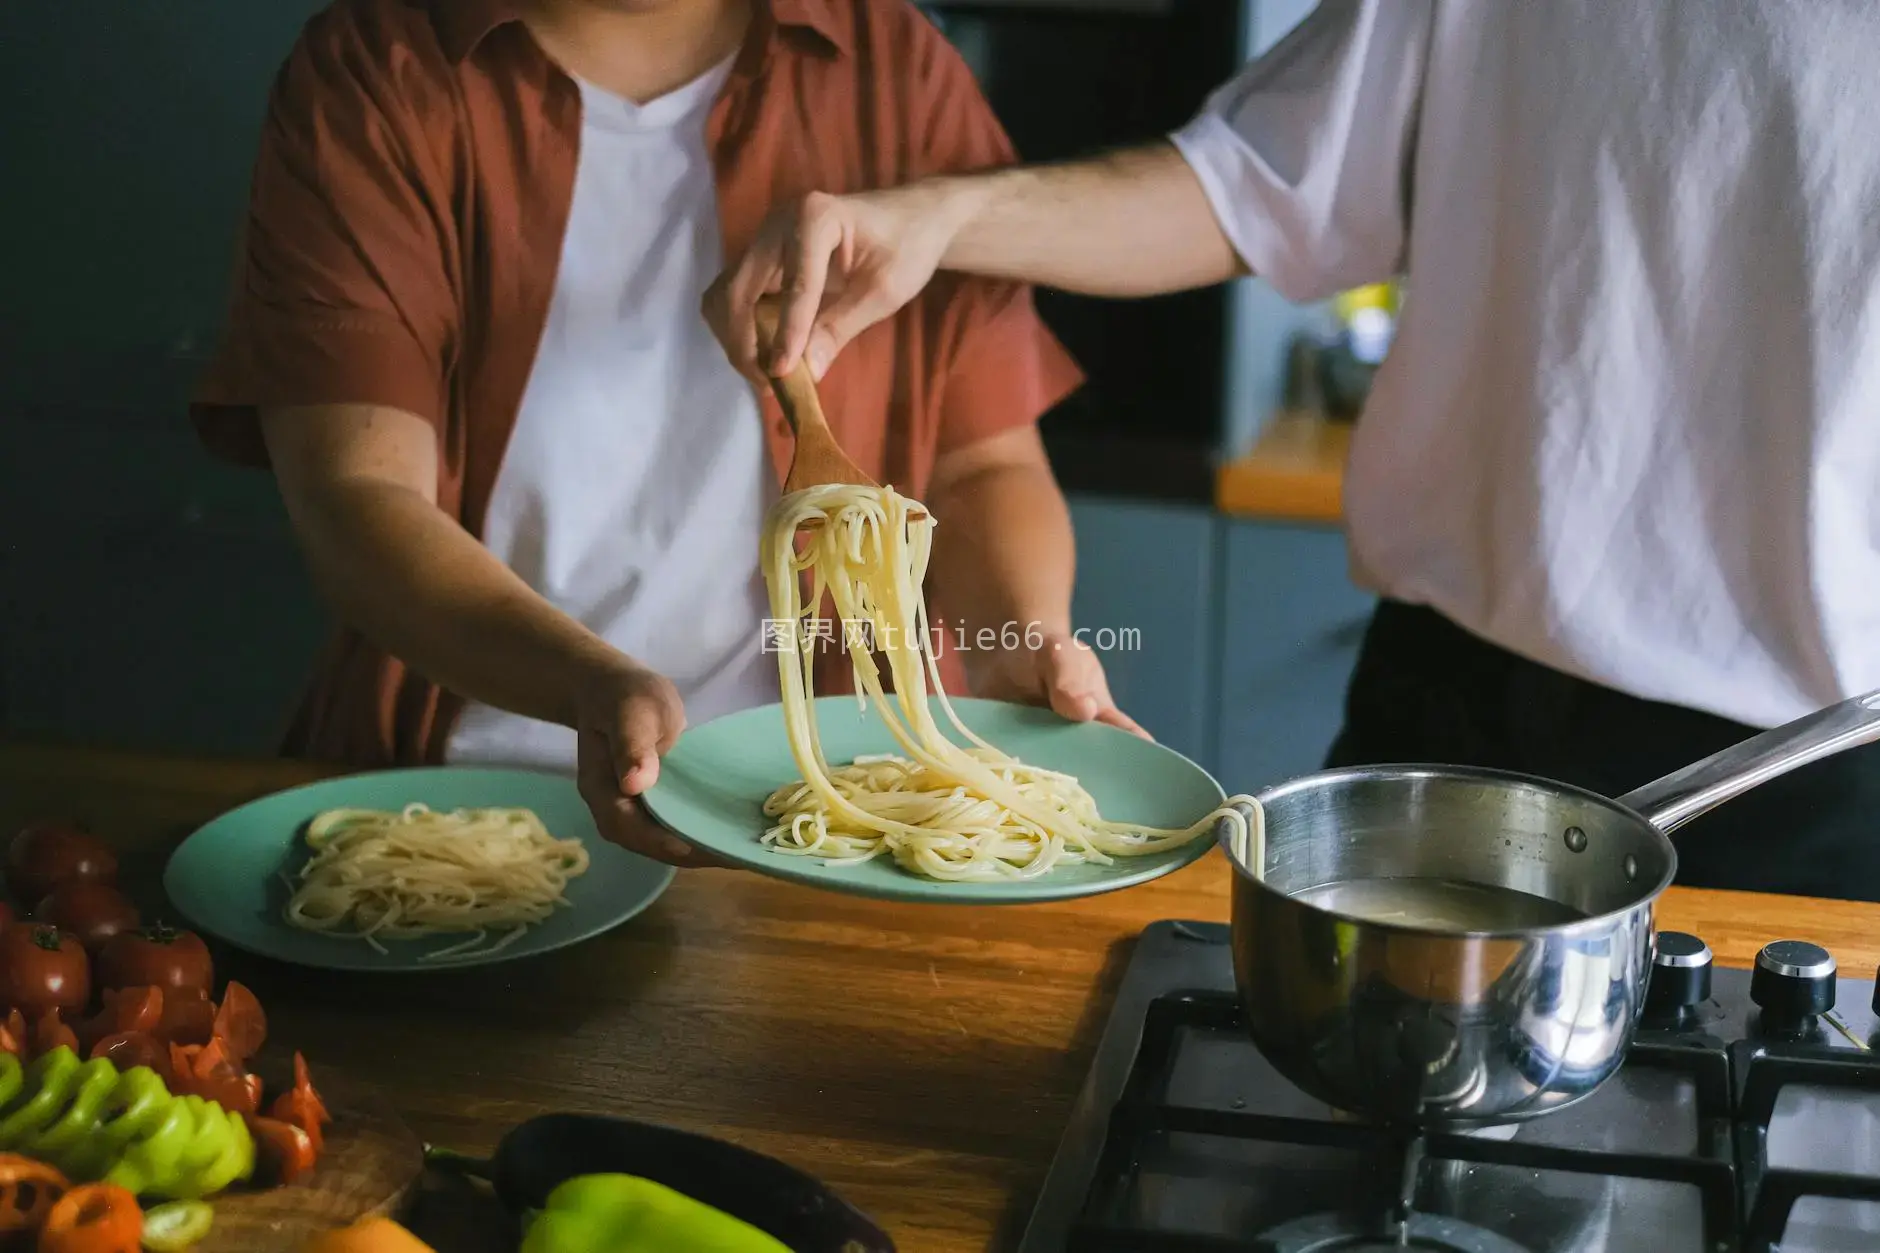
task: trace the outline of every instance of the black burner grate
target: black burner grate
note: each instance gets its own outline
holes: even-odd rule
[[[1796,1203],[1807,1196],[1880,1204],[1880,1177],[1770,1165],[1767,1143],[1778,1100],[1787,1089],[1800,1086],[1880,1094],[1880,1068],[1870,1053],[1852,1053],[1801,1043],[1742,1041],[1732,1047],[1732,1063],[1741,1086],[1737,1101],[1737,1150],[1744,1169],[1744,1191],[1749,1201],[1742,1241],[1743,1253],[1768,1253],[1785,1234]]]
[[[1169,994],[1151,1002],[1132,1071],[1110,1117],[1105,1143],[1069,1245],[1079,1253],[1256,1253],[1281,1247],[1264,1237],[1237,1238],[1142,1228],[1126,1218],[1123,1200],[1135,1180],[1143,1147],[1159,1137],[1184,1134],[1349,1151],[1365,1158],[1397,1163],[1396,1177],[1413,1180],[1421,1162],[1445,1162],[1659,1181],[1693,1187],[1701,1197],[1706,1248],[1733,1248],[1739,1235],[1736,1147],[1731,1144],[1731,1056],[1725,1045],[1708,1037],[1641,1035],[1628,1055],[1627,1068],[1661,1068],[1684,1075],[1694,1093],[1700,1132],[1694,1152],[1662,1155],[1571,1148],[1552,1144],[1451,1134],[1408,1137],[1402,1132],[1361,1123],[1176,1105],[1162,1099],[1183,1030],[1241,1031],[1241,1010],[1234,996],[1206,991]],[[1808,1191],[1836,1195],[1845,1182],[1796,1172],[1762,1172],[1763,1193],[1780,1226],[1796,1196]],[[1872,1084],[1878,1071],[1868,1066],[1859,1082]]]

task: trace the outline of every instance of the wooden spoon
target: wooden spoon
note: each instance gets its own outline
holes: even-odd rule
[[[876,488],[880,486],[843,451],[826,422],[812,374],[802,359],[785,377],[770,376],[770,385],[795,436],[795,449],[783,489],[786,494],[829,483],[852,483]],[[765,344],[775,341],[780,325],[780,311],[776,297],[761,297],[755,308],[758,335]],[[811,531],[822,524],[820,517],[807,520],[800,529]],[[915,507],[909,511],[910,520],[925,517],[925,511]]]

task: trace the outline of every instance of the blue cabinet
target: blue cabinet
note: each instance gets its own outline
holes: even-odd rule
[[[1254,790],[1319,768],[1341,725],[1344,695],[1375,600],[1348,581],[1344,536],[1336,529],[1235,520],[1224,523],[1219,681],[1215,695],[1215,774],[1229,793]]]
[[[1230,792],[1249,791],[1319,767],[1341,724],[1344,695],[1375,600],[1349,582],[1343,535],[1333,528],[1223,518],[1211,509],[1075,496],[1070,500],[1080,556],[1074,618],[1100,649],[1118,703],[1161,741],[1202,763]]]
[[[1072,613],[1084,640],[1100,652],[1117,703],[1161,742],[1208,766],[1212,753],[1210,661],[1214,650],[1214,589],[1219,517],[1207,506],[1170,505],[1079,495],[1070,499],[1080,561]]]

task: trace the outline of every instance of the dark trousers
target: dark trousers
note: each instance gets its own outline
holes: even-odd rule
[[[1329,756],[1328,766],[1418,762],[1499,768],[1567,782],[1615,797],[1758,733],[1755,729],[1685,708],[1645,701],[1559,673],[1478,639],[1429,609],[1385,601],[1370,624],[1348,695],[1344,727]],[[1820,761],[1759,787],[1685,825],[1672,835],[1680,857],[1677,882],[1685,886],[1789,893],[1866,901],[1880,900],[1880,744]]]

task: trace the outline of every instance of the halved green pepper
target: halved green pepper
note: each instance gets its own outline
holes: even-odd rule
[[[786,1246],[759,1229],[650,1180],[622,1174],[594,1174],[570,1179],[555,1188],[530,1223],[520,1253],[731,1253],[790,1253]]]

